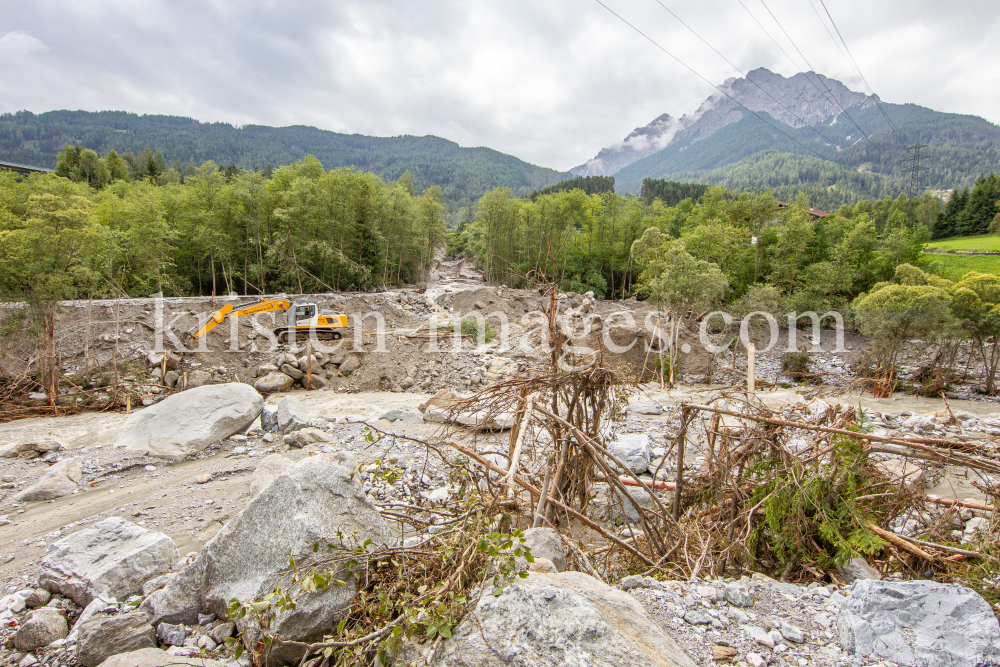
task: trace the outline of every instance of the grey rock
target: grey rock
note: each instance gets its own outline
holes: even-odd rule
[[[794,625],[783,621],[779,627],[779,631],[782,637],[787,641],[799,644],[804,643],[806,639],[803,630]]]
[[[320,445],[333,442],[333,438],[326,432],[320,429],[312,427],[307,427],[285,436],[286,439],[291,438],[293,446],[301,448],[311,445]]]
[[[66,618],[61,615],[59,610],[49,607],[42,607],[31,612],[23,619],[20,626],[14,636],[14,646],[21,651],[31,651],[44,647],[57,640],[65,638],[69,633],[69,628]]]
[[[173,395],[154,405],[132,414],[121,428],[115,446],[138,452],[175,460],[180,460],[236,433],[244,431],[255,421],[263,406],[263,399],[253,387],[239,382],[201,387]]]
[[[391,422],[394,422],[400,418],[400,416],[406,411],[403,409],[393,409],[386,412],[379,416],[379,419],[384,419]]]
[[[257,466],[251,478],[250,485],[250,493],[251,497],[256,496],[259,492],[265,488],[279,475],[291,469],[294,465],[293,461],[279,454],[272,454],[263,458]]]
[[[692,625],[710,625],[712,622],[712,618],[703,612],[695,610],[691,610],[684,614],[684,621]]]
[[[336,463],[332,455],[321,454],[300,461],[293,468],[278,476],[256,496],[206,544],[195,560],[164,588],[152,594],[140,607],[149,615],[154,626],[160,623],[195,623],[198,613],[213,613],[225,619],[231,599],[247,601],[270,592],[280,578],[283,588],[290,582],[279,576],[287,570],[290,554],[299,562],[314,556],[313,544],[341,544],[352,548],[370,539],[372,550],[383,545],[396,546],[398,539],[362,492],[360,483],[347,469]],[[314,641],[334,627],[357,593],[357,579],[344,568],[333,575],[348,584],[344,586],[335,586],[297,597],[295,609],[281,614],[271,622],[270,629],[284,638],[299,641]],[[281,647],[272,658],[277,661],[293,659],[300,654],[292,647]],[[252,645],[260,635],[253,625],[242,626],[247,641]]]
[[[295,379],[284,373],[275,371],[257,379],[254,383],[254,388],[261,393],[272,393],[288,391],[293,386]]]
[[[76,491],[82,476],[82,468],[75,459],[64,459],[49,468],[38,481],[26,489],[14,495],[14,502],[49,500],[69,495]]]
[[[140,592],[144,582],[168,570],[180,556],[173,541],[162,533],[150,531],[118,517],[112,517],[69,535],[48,546],[46,555],[42,558],[42,572],[39,578],[39,585],[52,592],[57,592],[71,599],[81,607],[86,607],[96,596],[123,599],[132,594]]]
[[[413,387],[415,383],[413,379],[409,377],[407,377],[402,380],[400,384],[400,388],[405,391]]]
[[[887,581],[859,580],[852,585],[850,598],[841,606],[838,622],[841,649],[852,655],[874,655],[903,665],[925,667],[983,667],[1000,665],[1000,624],[988,603],[975,592],[957,584],[942,584],[930,581]]]
[[[418,412],[410,410],[411,411],[404,411],[394,423],[401,424],[419,424],[423,423],[423,416]]]
[[[348,354],[339,367],[339,371],[342,375],[347,376],[359,369],[361,366],[361,361],[358,354]]]
[[[649,588],[663,590],[663,585],[658,581],[649,576],[635,575],[630,575],[623,578],[619,583],[618,587],[620,590],[627,591],[635,589],[642,589]]]
[[[648,469],[651,459],[651,446],[649,436],[644,433],[632,433],[628,434],[622,434],[608,444],[608,451],[613,455],[635,474],[642,474]]]
[[[752,606],[753,602],[750,592],[742,586],[734,584],[726,585],[724,596],[726,601],[736,607],[744,608]]]
[[[197,625],[201,626],[205,626],[211,623],[216,620],[215,614],[198,614]]]
[[[616,500],[613,510],[616,517],[620,519],[622,508],[624,511],[624,517],[629,523],[636,524],[640,522],[639,512],[628,498],[623,495],[616,487],[614,490],[614,496]],[[637,487],[628,487],[628,492],[642,508],[650,508],[654,507],[654,502],[650,491]],[[620,508],[617,501],[621,502]]]
[[[77,637],[82,626],[91,618],[97,614],[104,613],[115,613],[117,610],[117,602],[114,597],[110,597],[104,598],[96,598],[83,609],[70,633],[66,639],[67,643],[72,643],[77,641]]]
[[[303,387],[308,390],[318,390],[324,388],[327,383],[322,375],[315,372],[302,378],[301,381]]]
[[[310,415],[306,407],[298,400],[290,396],[286,396],[278,403],[277,412],[278,431],[282,433],[287,433],[304,428],[309,426],[311,419]]]
[[[231,637],[235,631],[235,623],[231,622],[222,622],[215,626],[209,633],[209,635],[216,644],[223,644],[227,638]]]
[[[261,427],[264,431],[269,432],[276,431],[278,427],[277,414],[277,406],[264,404],[261,415]]]
[[[567,564],[562,542],[558,532],[551,528],[541,527],[525,529],[523,546],[528,547],[533,558],[548,558],[559,573],[565,571]]]
[[[629,405],[626,412],[645,415],[661,415],[665,412],[663,406],[657,401],[653,399],[644,399]]]
[[[202,370],[195,370],[187,373],[187,379],[186,388],[191,389],[209,385],[211,385],[213,381],[212,375],[210,372]]]
[[[85,667],[96,667],[113,655],[156,646],[156,635],[145,614],[141,612],[136,611],[117,616],[96,616],[79,625],[77,644],[77,660]]]
[[[175,646],[183,646],[187,635],[185,627],[180,624],[160,623],[156,628],[156,637],[164,644]]]
[[[626,593],[614,589],[579,571],[554,574],[534,572],[525,579],[515,579],[498,597],[483,595],[475,608],[454,631],[452,637],[442,642],[433,665],[437,667],[505,667],[512,665],[539,667],[599,666],[630,667],[694,667],[695,663],[648,615],[640,603]]]
[[[170,667],[176,665],[189,667],[193,665],[200,667],[231,667],[250,663],[226,662],[204,658],[194,658],[183,655],[173,655],[157,648],[145,648],[137,651],[133,651],[112,656],[102,663],[100,667]]]
[[[180,378],[177,372],[169,369],[163,377],[163,384],[168,387],[173,388],[177,385],[177,383]]]
[[[882,578],[880,573],[869,565],[866,561],[859,557],[854,557],[838,567],[838,570],[847,583],[852,583],[856,580],[881,580]]]
[[[51,600],[51,593],[47,590],[43,588],[38,588],[33,590],[29,596],[24,601],[26,606],[30,608],[35,608],[44,606]]]
[[[294,380],[300,380],[305,374],[304,372],[293,366],[289,364],[284,364],[280,367],[280,371],[284,374],[290,377]]]

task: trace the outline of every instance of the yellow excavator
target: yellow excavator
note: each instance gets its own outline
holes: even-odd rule
[[[282,296],[260,300],[240,306],[227,304],[213,313],[201,324],[186,333],[191,340],[197,340],[225,321],[226,317],[242,317],[267,312],[287,312],[287,324],[276,327],[273,331],[279,343],[287,343],[291,331],[300,332],[306,337],[313,331],[319,339],[337,340],[342,338],[342,332],[348,325],[347,315],[334,311],[322,311],[313,303],[294,303],[286,297]]]

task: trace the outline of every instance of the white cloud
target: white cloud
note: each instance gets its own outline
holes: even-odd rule
[[[49,50],[43,42],[30,34],[22,30],[15,30],[0,35],[0,59],[7,63],[24,59]]]
[[[77,3],[64,0],[36,3],[0,0],[0,110],[112,109],[193,116],[201,120],[278,125],[305,124],[332,130],[380,135],[436,134],[470,146],[486,145],[538,164],[564,169],[580,164],[663,113],[679,118],[694,111],[715,89],[638,35],[595,2],[584,0],[507,0],[501,3],[484,0],[350,0],[319,2],[154,0]],[[826,4],[869,81],[887,102],[912,102],[945,111],[977,114],[1000,122],[1000,54],[990,42],[1000,26],[1000,14],[985,0],[948,4],[926,0],[827,0]],[[744,71],[763,66],[788,76],[797,71],[736,0],[707,0],[697,3],[662,1]],[[605,0],[611,7],[716,84],[739,74],[652,0]],[[861,83],[831,41],[809,4],[794,0],[769,0],[768,4],[816,69],[859,90]],[[758,0],[742,0],[796,61],[802,60]]]

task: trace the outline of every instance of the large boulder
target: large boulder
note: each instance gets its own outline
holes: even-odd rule
[[[49,500],[68,495],[76,491],[82,476],[82,468],[75,459],[63,459],[48,469],[37,482],[14,496],[16,502],[44,500]]]
[[[352,549],[370,538],[372,549],[385,545],[395,546],[399,541],[363,492],[359,479],[329,455],[318,455],[298,462],[293,468],[277,477],[253,499],[207,543],[197,558],[162,589],[153,593],[142,605],[154,626],[162,622],[194,624],[199,613],[213,613],[225,619],[231,599],[249,601],[272,591],[278,580],[284,588],[291,590],[287,574],[290,554],[301,564],[314,557],[313,545],[341,544]],[[356,595],[357,579],[345,569],[334,575],[347,584],[296,597],[296,609],[278,615],[269,628],[285,639],[313,642],[333,628]],[[299,654],[293,649],[283,646],[281,655],[271,655],[274,661],[292,660]],[[244,626],[251,644],[256,641],[255,628]]]
[[[198,387],[169,397],[161,402],[132,414],[120,429],[115,446],[173,460],[181,460],[229,436],[246,430],[262,412],[263,400],[259,393],[249,385],[238,382]]]
[[[262,394],[288,391],[293,386],[295,379],[279,371],[273,371],[255,381],[253,385],[256,390]]]
[[[204,667],[230,667],[231,663],[225,663],[207,658],[173,655],[157,648],[144,648],[139,650],[112,656],[102,663],[100,667],[166,667],[177,665]]]
[[[608,443],[608,451],[630,470],[637,475],[646,472],[650,464],[652,454],[649,436],[644,433],[629,433],[620,435]]]
[[[506,667],[510,665],[530,665],[534,667],[562,667],[570,665],[586,665],[590,667],[696,667],[684,650],[649,617],[641,604],[631,596],[580,572],[554,574],[531,572],[526,579],[515,579],[498,598],[484,593],[475,609],[453,632],[453,636],[443,642],[433,664],[439,667]]]
[[[31,651],[48,645],[53,642],[66,637],[69,632],[68,622],[58,609],[50,607],[44,607],[33,611],[23,620],[14,637],[14,646],[21,651]]]
[[[96,616],[82,623],[78,630],[77,651],[77,660],[85,667],[96,667],[113,655],[156,646],[155,632],[144,613],[137,611],[117,616]]]
[[[144,582],[167,571],[180,557],[173,541],[166,535],[148,530],[118,517],[112,517],[69,535],[48,546],[46,555],[42,559],[42,572],[38,581],[42,587],[70,598],[81,607],[86,607],[95,597],[125,599],[130,595],[140,593]]]
[[[852,585],[850,596],[841,608],[838,620],[841,647],[847,654],[875,656],[903,665],[919,667],[995,667],[1000,665],[1000,624],[988,603],[975,592],[957,584],[942,584],[931,581],[893,581],[859,580]]]
[[[311,417],[308,410],[302,402],[290,396],[284,397],[278,404],[277,413],[277,419],[278,431],[282,433],[287,433],[308,427],[311,421]]]
[[[259,492],[265,488],[279,475],[291,469],[294,465],[294,461],[279,454],[270,454],[262,459],[255,469],[250,482],[250,493],[251,497],[256,496]]]

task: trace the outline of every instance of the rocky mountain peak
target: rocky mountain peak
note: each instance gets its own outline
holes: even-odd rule
[[[719,86],[721,92],[712,93],[693,113],[676,118],[664,113],[644,127],[636,128],[622,141],[602,149],[592,160],[570,171],[578,175],[612,175],[636,161],[665,149],[673,143],[688,138],[697,141],[708,137],[727,125],[740,121],[747,112],[740,105],[754,112],[765,112],[778,121],[796,128],[828,121],[843,113],[844,109],[868,106],[876,102],[864,94],[852,91],[841,82],[813,72],[798,73],[788,78],[762,67],[747,73],[746,78],[729,78]]]

